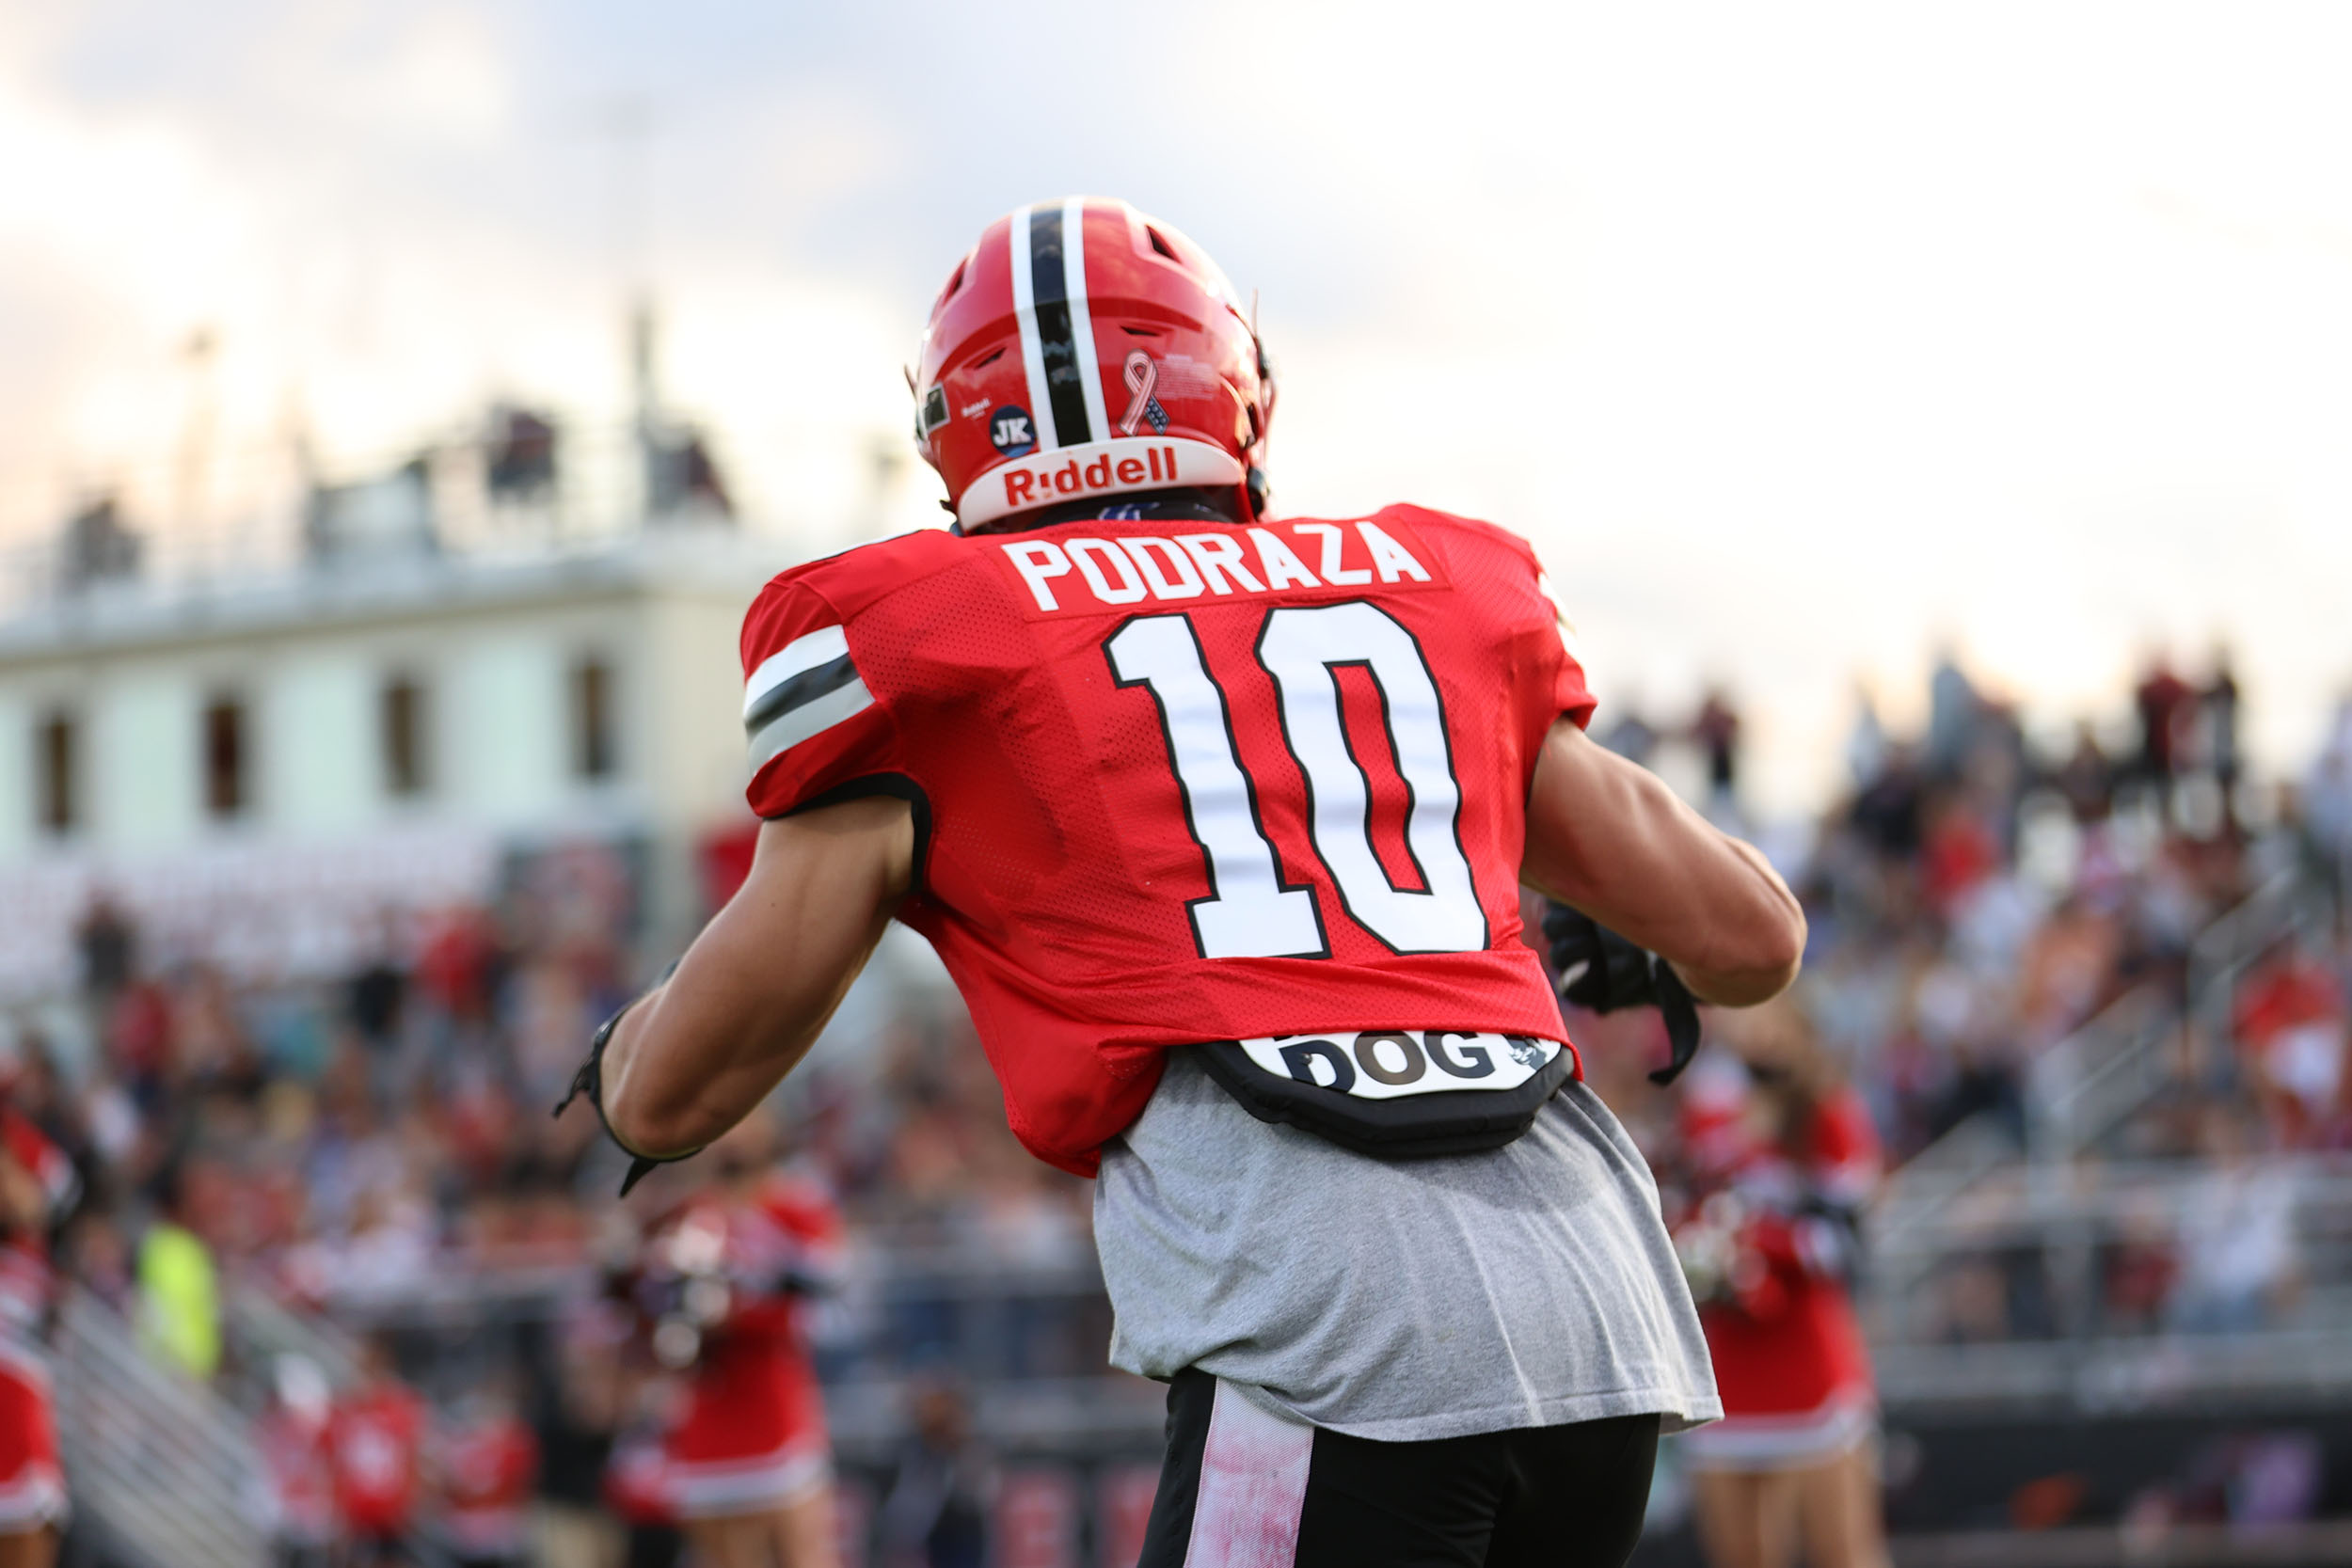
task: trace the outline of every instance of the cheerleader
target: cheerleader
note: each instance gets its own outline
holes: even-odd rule
[[[1821,1047],[1800,1004],[1787,997],[1746,1014],[1716,1014],[1733,1054],[1703,1063],[1682,1096],[1680,1154],[1667,1180],[1673,1231],[1699,1307],[1725,1417],[1682,1439],[1694,1483],[1701,1539],[1715,1568],[1788,1568],[1802,1549],[1815,1568],[1883,1568],[1887,1563],[1875,1464],[1876,1390],[1851,1294],[1859,1216],[1881,1177],[1881,1151],[1865,1105]]]
[[[835,1568],[831,1454],[821,1396],[805,1340],[804,1300],[833,1284],[838,1266],[841,1224],[830,1198],[814,1181],[777,1169],[773,1123],[756,1112],[706,1152],[712,1179],[654,1229],[636,1290],[658,1361],[678,1372],[685,1385],[683,1413],[665,1438],[667,1489],[698,1563],[712,1568]]]

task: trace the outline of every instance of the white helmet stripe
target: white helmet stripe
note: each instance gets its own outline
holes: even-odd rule
[[[1069,308],[1075,363],[1080,375],[1090,437],[1101,440],[1112,433],[1104,410],[1102,377],[1096,341],[1092,331],[1086,276],[1084,230],[1086,198],[1071,198],[1064,202],[1062,219],[1065,295]]]
[[[1036,316],[1031,254],[1031,206],[1024,205],[1012,214],[1009,224],[1009,262],[1029,404],[1028,410],[1040,450],[1054,450],[1058,444],[1047,386],[1045,363]]]

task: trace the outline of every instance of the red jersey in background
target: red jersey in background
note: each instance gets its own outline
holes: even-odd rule
[[[441,1481],[444,1531],[461,1555],[472,1559],[520,1558],[529,1546],[531,1508],[539,1463],[538,1444],[531,1430],[511,1410],[489,1410],[453,1423],[438,1436],[436,1467]]]
[[[330,1418],[329,1434],[337,1508],[343,1522],[354,1533],[379,1538],[400,1535],[412,1524],[419,1491],[421,1447],[424,1431],[424,1410],[419,1396],[396,1384],[383,1383],[356,1390],[337,1402]]]

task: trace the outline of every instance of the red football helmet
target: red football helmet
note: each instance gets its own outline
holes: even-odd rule
[[[1273,379],[1255,334],[1223,272],[1184,235],[1116,200],[1073,197],[1057,203],[1024,207],[993,224],[953,272],[932,309],[914,371],[917,449],[944,478],[960,526],[974,532],[1057,501],[1178,486],[1233,487],[1243,519],[1263,514],[1267,495],[1262,462],[1275,401]]]

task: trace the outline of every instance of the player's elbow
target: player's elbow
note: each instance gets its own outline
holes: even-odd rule
[[[1784,904],[1743,923],[1713,961],[1698,974],[1686,973],[1684,976],[1699,998],[1714,1005],[1738,1007],[1760,1005],[1786,990],[1799,975],[1809,930],[1801,907],[1791,897]]]
[[[718,1098],[707,1086],[638,1068],[648,1065],[640,1058],[629,1061],[618,1074],[608,1071],[602,1105],[605,1121],[616,1142],[629,1151],[659,1159],[681,1155],[708,1145],[732,1124]]]
[[[699,1148],[716,1133],[704,1131],[705,1118],[695,1115],[691,1101],[680,1106],[650,1103],[651,1097],[619,1086],[608,1092],[604,1109],[606,1120],[613,1137],[625,1149],[651,1157],[666,1157]]]

